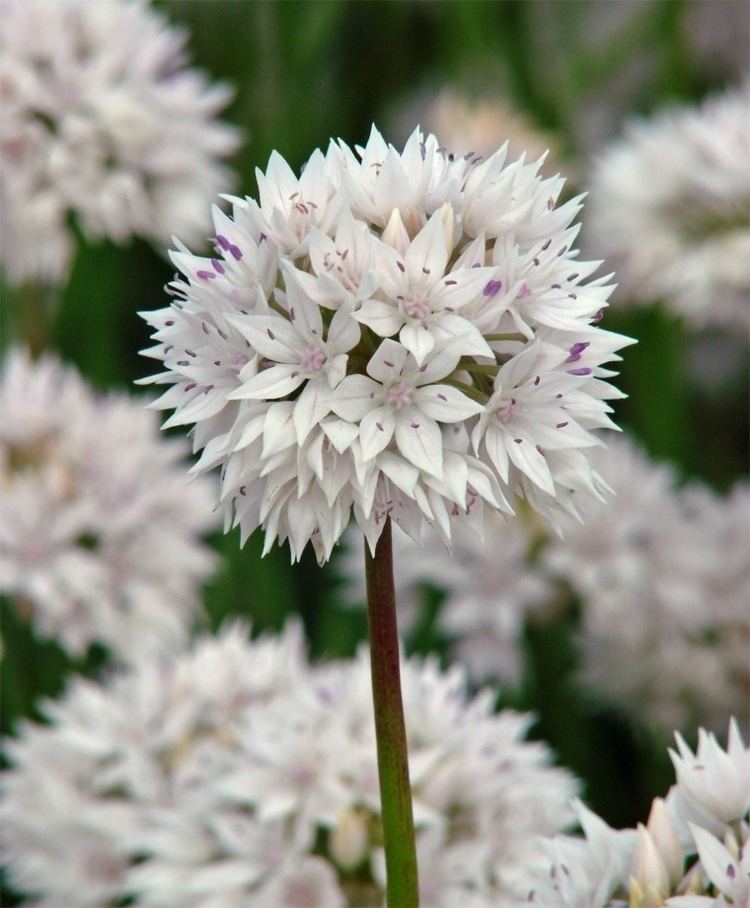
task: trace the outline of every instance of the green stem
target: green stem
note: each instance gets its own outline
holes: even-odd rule
[[[473,399],[480,403],[486,403],[489,397],[477,388],[472,385],[467,384],[457,379],[451,378],[442,378],[442,383],[450,385],[460,390]]]
[[[390,518],[387,519],[373,556],[365,542],[366,575],[372,682],[387,882],[387,908],[416,908],[419,902],[416,851],[408,766],[408,757],[401,690]]]

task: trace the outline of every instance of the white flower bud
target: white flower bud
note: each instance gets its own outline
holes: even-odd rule
[[[670,880],[668,871],[655,843],[648,830],[643,824],[638,824],[635,845],[630,870],[631,905],[640,908],[660,908],[670,889]]]
[[[331,855],[338,865],[346,870],[354,869],[363,861],[369,849],[368,816],[363,810],[348,809],[343,811],[336,826],[331,833],[329,844],[329,848]]]
[[[670,884],[675,886],[683,876],[685,859],[676,828],[662,798],[656,798],[652,805],[647,824],[647,830],[656,848],[667,871]]]

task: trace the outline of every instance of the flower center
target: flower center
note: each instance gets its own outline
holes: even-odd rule
[[[405,302],[404,306],[404,310],[407,315],[413,318],[419,319],[423,319],[430,314],[431,310],[425,301],[419,297],[415,297]]]
[[[309,373],[318,373],[327,360],[325,352],[320,348],[308,348],[303,355],[301,364],[304,370]]]
[[[498,418],[503,422],[507,422],[515,415],[517,404],[516,399],[512,398],[498,411]]]
[[[387,390],[386,397],[386,401],[399,409],[410,404],[413,392],[413,388],[402,382],[392,386]]]

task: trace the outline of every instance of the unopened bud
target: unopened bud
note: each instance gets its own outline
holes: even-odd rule
[[[670,886],[674,886],[680,881],[683,875],[685,858],[673,820],[662,798],[656,798],[653,803],[647,823],[647,830],[659,854],[668,874]]]
[[[630,868],[630,908],[661,908],[669,892],[670,886],[669,873],[649,832],[643,824],[638,824],[635,845]]]
[[[345,870],[349,870],[358,866],[365,858],[369,849],[369,821],[367,813],[363,810],[347,809],[340,816],[337,824],[331,834],[329,844],[330,854],[338,865]]]
[[[395,249],[403,256],[410,244],[411,240],[401,217],[401,214],[398,208],[394,208],[389,220],[381,235],[381,241]]]

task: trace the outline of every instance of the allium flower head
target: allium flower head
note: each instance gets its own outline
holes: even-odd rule
[[[623,297],[646,303],[662,299],[674,310],[698,326],[714,323],[750,331],[750,272],[746,264],[750,256],[750,82],[742,88],[708,100],[699,108],[672,109],[631,125],[625,137],[616,142],[600,159],[592,183],[589,246],[611,258],[617,267]]]
[[[74,237],[68,223],[71,215],[88,236],[123,241],[135,234],[162,243],[175,231],[198,242],[207,228],[206,205],[231,178],[221,161],[237,147],[237,131],[214,118],[231,96],[226,86],[210,84],[202,72],[186,67],[186,32],[170,25],[143,0],[1,0],[0,5],[0,97],[4,114],[0,142],[0,198],[3,270],[12,284],[31,279],[55,282],[64,278],[72,257]]]
[[[511,511],[510,500],[519,495],[552,520],[558,512],[576,513],[576,500],[601,493],[601,483],[590,467],[586,450],[597,443],[590,430],[612,425],[606,400],[621,395],[604,380],[613,374],[603,367],[628,340],[596,326],[611,290],[606,278],[587,280],[599,263],[578,262],[573,248],[580,198],[556,207],[564,180],[538,176],[539,163],[507,162],[505,147],[486,160],[473,155],[456,158],[416,129],[400,153],[373,130],[367,145],[354,152],[341,141],[313,154],[299,179],[276,152],[258,179],[260,201],[235,199],[232,218],[215,210],[215,257],[202,259],[181,246],[172,257],[181,274],[171,283],[172,305],[145,316],[155,331],[151,356],[163,362],[165,370],[151,380],[169,386],[158,406],[176,409],[169,425],[196,423],[194,447],[204,450],[197,471],[220,465],[227,526],[241,525],[243,539],[262,524],[268,545],[288,539],[294,559],[311,539],[320,560],[327,560],[352,511],[373,546],[388,515],[415,539],[430,525],[449,543],[453,524],[475,510]]]
[[[47,704],[48,726],[26,725],[8,753],[15,767],[7,774],[2,812],[5,851],[13,885],[42,897],[36,904],[101,906],[127,899],[129,904],[181,908],[189,906],[357,906],[382,904],[384,888],[377,770],[367,652],[352,661],[311,668],[303,657],[301,628],[290,624],[281,637],[249,640],[242,626],[227,627],[218,638],[205,638],[178,657],[139,665],[102,686],[78,678],[60,702]],[[432,906],[467,904],[494,908],[507,903],[507,876],[535,851],[535,836],[558,833],[573,819],[568,803],[577,786],[567,772],[551,767],[547,747],[522,740],[530,718],[511,712],[494,713],[491,693],[470,697],[462,671],[441,672],[434,661],[404,664],[404,695],[412,721],[408,732],[418,844],[423,868],[423,902]]]
[[[215,557],[199,538],[214,524],[211,513],[212,483],[204,479],[188,485],[181,464],[186,445],[159,437],[158,427],[139,401],[116,395],[96,395],[75,372],[50,356],[34,362],[17,349],[8,355],[0,383],[0,496],[0,588],[43,635],[54,637],[68,650],[78,655],[97,640],[122,659],[181,644],[197,611],[199,586],[214,567]]]

